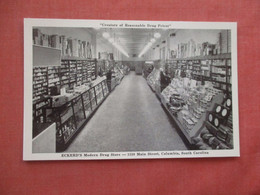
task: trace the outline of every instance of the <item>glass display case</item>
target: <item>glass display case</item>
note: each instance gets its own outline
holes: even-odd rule
[[[58,106],[49,106],[52,110],[52,114],[51,116],[54,122],[56,122],[56,144],[57,152],[64,151],[76,135],[82,128],[87,121],[87,120],[98,107],[104,100],[108,95],[108,89],[106,79],[104,79],[99,82],[95,83],[91,88],[89,88],[81,93],[74,96],[71,100],[64,103]]]

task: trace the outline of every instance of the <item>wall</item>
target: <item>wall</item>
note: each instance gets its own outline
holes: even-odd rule
[[[219,30],[188,30],[184,29],[186,30],[177,30],[177,32],[174,31],[176,30],[169,31],[169,32],[166,36],[162,37],[157,45],[159,44],[159,47],[155,47],[153,51],[153,47],[146,53],[150,52],[151,53],[147,55],[151,57],[150,59],[152,60],[156,60],[160,59],[160,51],[164,46],[165,48],[165,55],[167,59],[169,49],[170,50],[176,49],[178,48],[178,44],[183,43],[188,43],[189,40],[193,39],[196,43],[200,43],[207,42],[214,44],[217,43]],[[174,32],[176,36],[172,38],[169,37],[169,35]],[[166,39],[166,43],[164,45],[160,42]]]
[[[64,35],[67,37],[75,38],[80,40],[89,42],[91,43],[93,47],[92,56],[94,58],[96,58],[96,37],[95,33],[92,32],[91,29],[83,28],[68,28],[58,27],[60,28],[54,27],[35,27],[38,28],[43,34],[52,35],[56,34],[59,35]]]
[[[100,53],[105,52],[112,53],[114,52],[113,47],[109,42],[101,38],[97,38],[96,42],[97,46],[96,50],[96,54],[97,58],[98,56],[99,51]]]
[[[103,53],[101,52],[113,53],[114,59],[114,60],[121,61],[123,60],[123,56],[125,56],[118,50],[108,41],[101,37],[96,36],[96,46],[97,44],[96,51],[96,55],[98,59],[98,54],[99,52]]]
[[[218,37],[218,32],[219,34],[220,30],[179,30],[176,32],[176,36],[171,40],[171,49],[177,49],[179,43],[189,43],[187,42],[192,39],[196,42],[194,43],[199,43],[208,42],[213,44],[217,43]]]
[[[129,56],[130,57],[122,56],[122,60],[125,61],[145,61],[146,59],[146,57],[141,57],[140,59],[137,55],[137,57],[132,57],[130,53]]]
[[[56,123],[54,123],[46,129],[41,133],[33,139],[32,144],[32,152],[35,153],[52,153],[56,152]]]

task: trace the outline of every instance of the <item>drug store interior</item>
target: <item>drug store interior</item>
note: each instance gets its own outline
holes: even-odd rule
[[[32,144],[33,153],[78,152],[108,152],[143,151],[198,150],[221,150],[233,148],[232,101],[231,64],[231,35],[230,30],[161,29],[121,28],[85,28],[35,27],[33,31],[33,39],[32,112],[33,117]]]

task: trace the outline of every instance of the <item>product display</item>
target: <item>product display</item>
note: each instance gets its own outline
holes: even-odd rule
[[[199,136],[198,137],[193,139],[193,141],[196,147],[199,147],[196,149],[203,149],[202,145],[208,149],[232,149],[233,147],[233,136],[232,115],[232,111],[230,106],[227,105],[231,105],[231,100],[230,98],[226,98],[222,103],[223,104],[215,104],[214,109],[213,107],[212,111],[208,112],[208,115],[207,120],[203,126]]]
[[[47,73],[48,75],[47,67],[37,67],[33,69],[33,101],[40,100],[43,96],[48,94],[48,80]]]
[[[223,99],[223,94],[220,90],[216,89],[209,83],[202,85],[198,84],[197,81],[189,78],[176,78],[172,80],[170,85],[165,88],[162,92],[162,101],[165,106],[171,113],[175,120],[178,120],[179,126],[183,132],[190,143],[192,143],[192,137],[197,135],[205,119],[207,111],[212,109],[212,108],[216,102],[221,102]]]
[[[151,87],[153,91],[156,91],[156,88],[160,87],[160,70],[156,69],[152,69],[154,70],[148,75],[147,80],[148,85]]]
[[[222,90],[229,94],[231,93],[231,56],[228,52],[227,54],[223,54],[215,55],[191,57],[186,59],[177,59],[167,60],[165,64],[166,69],[165,71],[168,76],[169,74],[171,78],[180,77],[187,77],[195,80],[201,82],[211,81],[214,87]]]
[[[58,34],[50,35],[42,33],[40,29],[36,28],[34,29],[33,30],[33,44],[42,46],[47,47],[51,47],[60,49],[61,51],[62,56],[67,57],[72,57],[87,58],[91,59],[92,57],[92,47],[91,43],[84,41],[79,40],[76,38],[67,37],[64,35],[56,35]]]
[[[54,120],[57,126],[57,151],[63,151],[68,145],[70,141],[72,141],[74,135],[79,131],[90,116],[97,108],[108,95],[108,88],[106,84],[106,80],[105,77],[99,77],[93,84],[90,88],[88,84],[85,84],[74,88],[74,90],[59,97],[59,103],[57,103],[51,107],[53,111]],[[72,99],[71,96],[71,92],[72,94]]]
[[[145,62],[143,69],[143,77],[146,79],[151,72],[152,72],[154,67],[152,62]]]
[[[124,76],[123,70],[119,68],[121,67],[118,66],[118,64],[116,64],[114,70],[114,74],[112,76],[116,78],[116,83],[119,84],[120,84],[120,83]]]

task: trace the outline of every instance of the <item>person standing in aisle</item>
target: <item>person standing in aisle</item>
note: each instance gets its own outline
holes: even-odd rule
[[[169,76],[165,75],[165,74],[162,68],[160,68],[160,76],[161,90],[162,91],[168,86],[171,81]]]

